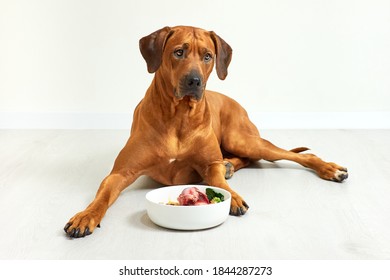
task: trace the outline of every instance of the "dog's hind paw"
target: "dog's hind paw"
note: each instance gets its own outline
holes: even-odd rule
[[[233,176],[234,172],[234,168],[233,164],[228,161],[224,161],[225,169],[226,167],[225,179],[229,179]]]
[[[332,178],[332,181],[339,182],[341,182],[348,178],[348,172],[346,168],[341,169],[343,170],[337,170],[334,175],[334,178]]]
[[[324,179],[336,182],[341,182],[347,179],[348,177],[348,172],[347,168],[343,167],[331,162],[329,162],[318,171],[317,172],[320,177]]]

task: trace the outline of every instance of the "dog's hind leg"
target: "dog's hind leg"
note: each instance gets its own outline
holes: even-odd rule
[[[289,151],[278,147],[266,140],[255,136],[243,136],[239,137],[235,137],[230,137],[229,141],[225,141],[225,149],[231,153],[233,153],[241,157],[248,158],[254,161],[262,159],[269,161],[286,160],[293,161],[313,170],[323,179],[340,182],[348,178],[348,173],[347,169],[332,162],[326,162],[322,160],[314,154],[300,154],[308,148],[297,148]]]
[[[231,157],[225,157],[224,159],[224,163],[226,170],[225,178],[228,179],[230,179],[236,171],[249,165],[251,161],[247,158]]]
[[[297,148],[290,151],[287,151],[278,147],[274,145],[270,142],[264,139],[260,139],[260,152],[261,158],[271,161],[282,160],[290,160],[298,163],[305,167],[309,168],[313,170],[323,179],[329,180],[337,182],[341,182],[348,178],[348,174],[347,169],[336,164],[331,162],[326,162],[321,159],[313,154],[301,154],[299,153],[308,149],[306,148]]]

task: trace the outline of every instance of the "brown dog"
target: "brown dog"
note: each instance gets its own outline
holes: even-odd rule
[[[141,175],[147,175],[165,185],[186,184],[204,181],[210,185],[223,188],[231,192],[232,196],[230,215],[244,215],[249,207],[245,201],[229,187],[226,178],[230,178],[235,171],[261,159],[272,161],[284,159],[294,161],[315,171],[323,179],[340,182],[348,177],[347,169],[336,164],[325,162],[313,154],[298,154],[308,148],[298,148],[288,151],[282,149],[261,138],[255,125],[251,123],[245,110],[235,101],[219,93],[205,90],[206,83],[215,63],[218,77],[223,80],[227,75],[227,69],[232,57],[232,49],[225,41],[213,32],[191,27],[178,26],[173,28],[165,27],[140,40],[140,50],[147,64],[148,71],[156,74],[144,98],[135,109],[130,138],[118,156],[110,175],[103,180],[94,200],[85,210],[75,215],[66,225],[64,229],[68,236],[77,238],[91,234],[100,223],[109,206],[113,204],[121,192]]]

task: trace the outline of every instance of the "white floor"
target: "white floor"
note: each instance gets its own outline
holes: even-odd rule
[[[293,163],[283,161],[277,163],[259,162],[256,166],[238,171],[230,181],[231,186],[244,197],[250,206],[249,212],[243,217],[231,217],[221,226],[208,230],[187,232],[163,229],[153,224],[146,214],[144,196],[151,189],[160,185],[145,177],[140,178],[133,186],[124,191],[119,199],[108,211],[100,227],[90,237],[72,240],[66,237],[63,228],[70,217],[87,206],[92,199],[101,180],[108,173],[117,154],[127,139],[129,132],[121,130],[2,130],[0,134],[0,259],[234,259],[390,259],[390,130],[262,130],[263,137],[284,148],[307,146],[324,160],[333,161],[349,168],[350,178],[341,184],[321,180],[313,173]]]

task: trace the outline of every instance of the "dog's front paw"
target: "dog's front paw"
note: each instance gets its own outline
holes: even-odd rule
[[[249,207],[247,203],[237,194],[236,193],[232,193],[231,203],[230,214],[231,215],[235,216],[239,216],[243,215],[248,211]]]
[[[86,210],[76,214],[75,216],[71,218],[67,224],[65,225],[64,230],[67,235],[68,236],[72,238],[77,238],[84,237],[93,233],[93,232],[96,227],[100,227],[100,223],[99,225],[101,219],[95,214],[91,211]]]

